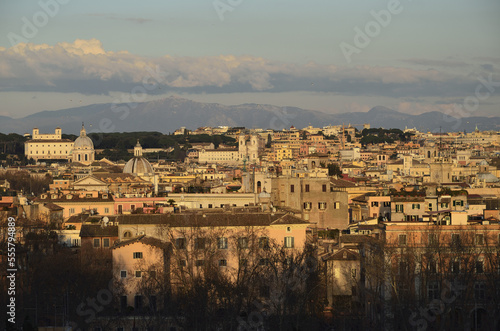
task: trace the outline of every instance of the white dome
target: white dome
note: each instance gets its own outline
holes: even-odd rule
[[[87,136],[81,136],[77,138],[74,143],[74,148],[85,149],[92,149],[94,148],[92,140]]]
[[[127,162],[123,170],[123,173],[138,174],[151,174],[155,173],[151,165],[148,160],[141,156],[139,157],[134,157]]]
[[[142,147],[138,140],[134,150],[134,157],[127,162],[123,170],[123,173],[140,174],[154,174],[154,170],[148,160],[142,156]]]

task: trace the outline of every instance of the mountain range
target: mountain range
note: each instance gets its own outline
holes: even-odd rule
[[[18,119],[0,116],[0,133],[30,133],[34,127],[38,127],[41,133],[52,133],[57,126],[62,128],[64,133],[78,134],[83,121],[88,132],[111,132],[156,131],[168,133],[182,127],[193,129],[204,126],[243,126],[247,128],[259,128],[280,130],[292,126],[302,128],[309,125],[318,126],[350,124],[359,128],[365,123],[369,123],[372,127],[397,128],[416,128],[421,131],[442,132],[457,131],[473,131],[476,126],[481,130],[500,130],[500,117],[480,117],[454,118],[437,111],[414,115],[403,113],[379,105],[366,112],[357,112],[333,114],[293,107],[282,107],[258,104],[245,104],[230,106],[213,103],[201,103],[177,97],[169,97],[164,99],[133,104],[98,104],[52,111],[43,111]]]

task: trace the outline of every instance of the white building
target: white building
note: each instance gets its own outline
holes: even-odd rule
[[[82,127],[80,132],[80,136],[74,142],[72,151],[71,156],[72,161],[81,163],[85,165],[90,165],[95,159],[95,155],[94,146],[92,140],[86,135],[86,131],[82,123]]]
[[[40,134],[39,129],[34,127],[33,131],[32,138],[25,142],[25,156],[29,159],[31,158],[36,161],[46,159],[50,159],[71,160],[71,153],[74,143],[68,139],[62,139],[62,132],[61,128],[57,127],[54,134]]]
[[[245,135],[242,131],[239,136],[238,149],[239,154],[239,158],[242,162],[244,161],[252,163],[257,162],[259,158],[259,153],[264,149],[265,145],[265,141],[259,134],[255,133],[249,135]]]

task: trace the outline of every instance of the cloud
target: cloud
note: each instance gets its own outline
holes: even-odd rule
[[[449,97],[463,97],[474,93],[478,78],[469,74],[461,74],[435,69],[417,70],[413,68],[369,66],[346,67],[313,63],[296,64],[273,61],[259,57],[226,55],[205,57],[174,57],[169,55],[155,58],[142,57],[125,51],[117,52],[107,51],[98,39],[83,40],[79,39],[71,43],[62,42],[52,46],[45,44],[21,44],[8,49],[0,49],[0,91],[76,92],[90,95],[108,94],[112,92],[123,92],[128,93],[142,89],[145,83],[149,94],[161,94],[166,92],[187,93],[228,93],[267,92],[271,93],[305,91],[352,96],[380,96],[396,98],[419,98],[432,96]]]

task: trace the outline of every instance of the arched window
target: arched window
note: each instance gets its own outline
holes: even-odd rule
[[[78,161],[81,161],[81,155],[79,153],[78,157]]]
[[[126,231],[123,233],[123,237],[125,238],[129,238],[133,236],[132,235],[130,231]]]
[[[257,193],[261,193],[261,181],[258,181],[257,184]]]
[[[85,154],[85,161],[88,161],[88,156],[89,155]]]

